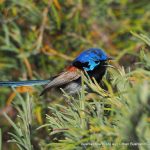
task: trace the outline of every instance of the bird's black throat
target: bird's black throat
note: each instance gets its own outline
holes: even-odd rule
[[[92,70],[93,71],[89,71],[87,72],[89,76],[89,77],[93,78],[94,77],[98,83],[102,80],[102,78],[104,75],[106,71],[107,67],[107,65],[108,65],[106,61],[102,61],[104,62],[99,62],[101,63]]]

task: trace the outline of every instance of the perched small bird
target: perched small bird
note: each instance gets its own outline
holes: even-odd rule
[[[41,93],[40,95],[42,95],[47,91],[52,88],[61,88],[69,94],[73,94],[79,92],[81,89],[81,72],[84,71],[82,72],[86,71],[90,78],[92,78],[94,77],[98,83],[100,82],[102,78],[106,71],[107,66],[109,66],[107,62],[112,59],[112,57],[108,57],[106,53],[101,49],[97,48],[91,48],[89,49],[84,51],[78,56],[76,58],[71,64],[69,67],[67,67],[65,71],[56,76],[51,79],[47,80],[39,80],[19,81],[0,81],[0,86],[8,86],[12,87],[25,86],[44,85],[45,85],[44,89]]]

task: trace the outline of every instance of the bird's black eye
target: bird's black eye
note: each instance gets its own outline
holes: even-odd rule
[[[99,61],[95,61],[96,64],[100,62]]]

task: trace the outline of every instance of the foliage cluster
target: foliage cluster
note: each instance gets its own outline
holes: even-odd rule
[[[0,72],[1,80],[45,79],[60,72],[75,56],[83,50],[92,47],[101,47],[109,54],[116,58],[114,65],[117,69],[109,69],[103,80],[108,90],[106,91],[95,83],[83,76],[83,84],[87,84],[96,92],[93,94],[87,94],[84,88],[78,97],[70,97],[65,92],[63,98],[51,93],[39,98],[38,94],[41,88],[17,89],[0,88],[0,122],[0,147],[2,146],[4,150],[7,149],[49,149],[96,149],[102,148],[107,149],[122,149],[133,149],[134,141],[142,144],[134,147],[141,149],[150,149],[150,145],[147,144],[150,137],[149,133],[150,113],[149,107],[150,103],[150,57],[149,53],[150,41],[148,33],[150,32],[150,4],[148,0],[139,1],[135,0],[127,1],[129,0],[105,0],[101,1],[97,0],[64,0],[0,0]],[[13,100],[13,106],[8,104]],[[7,144],[7,140],[12,143]],[[2,116],[5,111],[5,117]]]

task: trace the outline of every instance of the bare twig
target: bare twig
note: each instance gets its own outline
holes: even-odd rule
[[[37,45],[35,50],[37,50],[33,53],[36,54],[40,52],[40,50],[43,40],[43,36],[46,25],[48,12],[49,12],[49,9],[53,1],[54,0],[49,0],[48,5],[44,10],[42,15],[43,17],[42,23],[40,28],[39,31],[39,36],[36,43]]]
[[[53,49],[48,46],[44,46],[46,47],[42,48],[42,52],[45,54],[50,56],[54,55],[62,58],[66,60],[71,61],[73,60],[73,58],[62,53],[58,52],[57,51]]]

